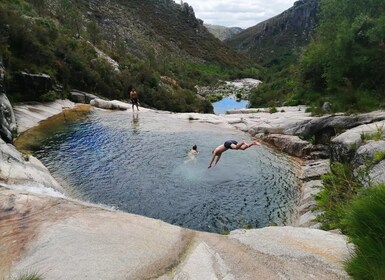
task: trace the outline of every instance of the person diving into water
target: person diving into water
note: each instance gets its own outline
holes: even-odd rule
[[[214,167],[218,162],[223,152],[227,151],[228,149],[237,150],[245,150],[252,146],[257,145],[261,145],[258,141],[254,141],[250,143],[249,144],[244,141],[243,141],[239,143],[237,141],[233,140],[227,140],[225,143],[215,148],[212,152],[213,155],[209,165],[208,168],[211,168],[214,162]]]

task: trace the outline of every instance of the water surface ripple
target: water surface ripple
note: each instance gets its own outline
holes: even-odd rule
[[[274,224],[281,225],[288,223],[299,198],[298,184],[292,162],[284,156],[277,154],[265,147],[253,147],[245,151],[226,151],[217,166],[211,169],[206,169],[211,156],[211,150],[228,139],[251,141],[249,137],[238,131],[228,130],[214,126],[177,118],[173,115],[150,112],[141,112],[137,115],[130,112],[104,112],[96,111],[84,122],[70,125],[66,130],[57,133],[45,141],[36,155],[60,182],[65,182],[66,190],[74,197],[110,206],[123,211],[160,219],[173,224],[193,229],[214,232],[221,232],[246,227],[262,227]],[[188,162],[187,152],[193,144],[198,145],[199,153],[196,160]]]

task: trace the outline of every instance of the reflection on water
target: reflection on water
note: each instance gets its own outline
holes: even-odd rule
[[[93,202],[100,203],[125,211],[161,219],[170,223],[198,230],[217,232],[245,227],[261,227],[273,224],[281,225],[289,222],[295,204],[300,197],[293,165],[287,158],[278,155],[264,147],[253,147],[243,151],[226,151],[217,166],[207,169],[212,149],[228,139],[242,140],[241,133],[175,118],[171,115],[148,112],[133,113],[127,112],[98,112],[92,114],[85,122],[71,125],[71,129],[56,134],[45,142],[36,155],[50,170],[56,178],[61,178],[66,182],[68,192],[73,196]],[[199,153],[194,161],[188,161],[188,152],[195,143],[198,147]],[[243,140],[250,141],[247,136],[243,135]]]

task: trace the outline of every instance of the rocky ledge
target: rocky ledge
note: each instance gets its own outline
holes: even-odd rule
[[[342,268],[341,262],[348,257],[349,250],[346,238],[340,234],[313,229],[293,227],[271,227],[249,230],[235,230],[226,236],[189,230],[168,224],[158,220],[107,209],[66,198],[59,198],[0,188],[0,203],[2,236],[0,235],[1,276],[12,279],[27,272],[40,274],[43,279],[283,279],[348,279]]]

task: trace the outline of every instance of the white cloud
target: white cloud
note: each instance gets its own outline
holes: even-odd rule
[[[221,0],[223,1],[215,0],[188,0],[183,1],[193,7],[196,17],[203,20],[204,23],[211,24],[221,25],[229,27],[238,27],[247,28],[255,25],[265,20],[273,17],[292,7],[296,0]],[[179,4],[181,0],[175,0],[175,2]]]

